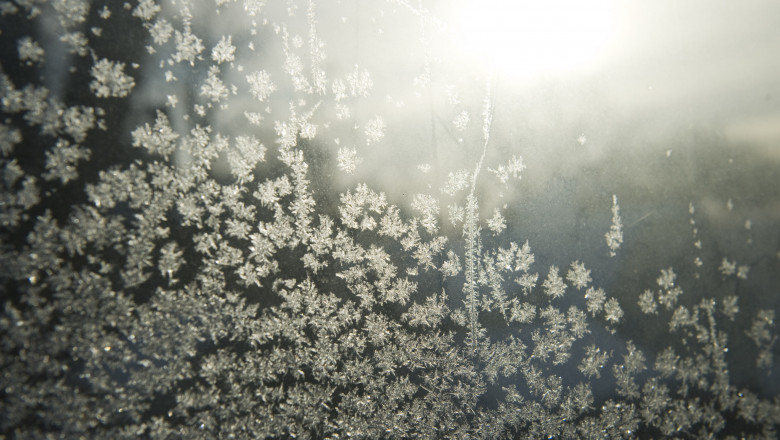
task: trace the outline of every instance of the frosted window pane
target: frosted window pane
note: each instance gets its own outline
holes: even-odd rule
[[[630,5],[612,1],[382,1],[148,0],[115,2],[0,0],[0,429],[1,438],[546,438],[775,437],[780,411],[775,313],[780,305],[780,129],[780,43],[774,2],[700,5],[666,1]]]

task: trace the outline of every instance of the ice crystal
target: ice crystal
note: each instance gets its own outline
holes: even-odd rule
[[[506,227],[506,222],[500,210],[496,207],[492,218],[488,219],[487,224],[488,228],[495,234],[500,234]]]
[[[64,184],[79,177],[76,167],[79,161],[89,159],[90,155],[90,151],[77,145],[70,145],[66,140],[59,139],[54,147],[46,152],[46,171],[42,176],[47,180],[58,179]]]
[[[753,341],[759,350],[758,356],[756,360],[756,365],[760,368],[768,369],[772,367],[773,361],[772,349],[777,340],[777,336],[772,335],[769,330],[774,327],[774,311],[763,309],[758,311],[756,318],[754,319],[751,327],[746,333]]]
[[[220,40],[214,47],[212,50],[211,55],[212,60],[220,64],[224,62],[230,62],[235,59],[235,55],[236,47],[232,45],[232,36],[228,35],[227,38],[224,35]]]
[[[174,29],[172,25],[166,19],[162,18],[158,18],[153,25],[149,28],[149,32],[155,44],[160,45],[164,44],[169,41],[170,37],[173,35]]]
[[[90,88],[98,98],[119,97],[124,97],[128,95],[135,85],[135,80],[130,76],[124,73],[125,64],[121,62],[113,62],[103,58],[94,64],[91,70],[93,80],[90,84]]]
[[[421,224],[429,234],[434,234],[438,229],[437,219],[439,212],[439,206],[438,201],[434,196],[423,194],[415,194],[412,201],[412,208],[421,213],[422,216],[420,220]]]
[[[238,136],[235,140],[235,147],[228,152],[228,161],[230,165],[232,173],[240,184],[251,182],[255,179],[253,172],[257,165],[265,160],[266,147],[260,143],[258,139],[253,136]]]
[[[265,0],[243,0],[243,6],[244,10],[251,16],[254,16],[260,14],[266,2]]]
[[[383,119],[379,116],[375,116],[370,120],[366,123],[364,132],[366,137],[366,143],[369,144],[380,142],[384,138],[386,125]]]
[[[576,261],[571,263],[571,268],[568,272],[566,277],[569,282],[575,287],[579,289],[585,288],[592,280],[590,273],[591,271],[586,269],[583,263]]]
[[[194,34],[187,28],[185,32],[175,31],[175,39],[177,52],[173,56],[173,60],[177,62],[182,62],[186,61],[190,63],[190,65],[194,65],[195,60],[205,48],[202,43],[202,40]],[[166,30],[165,26],[162,31],[162,39],[168,39],[164,36]]]
[[[608,322],[613,323],[618,323],[623,316],[624,313],[618,302],[615,298],[609,298],[604,305],[605,318]]]
[[[147,21],[151,20],[155,15],[161,11],[161,7],[152,0],[140,0],[138,5],[133,11],[132,15],[141,19]]]
[[[209,70],[207,78],[205,82],[201,87],[199,95],[207,97],[211,101],[218,102],[228,97],[229,92],[227,88],[219,77],[220,72],[218,66],[212,66]]]
[[[622,222],[619,213],[619,207],[617,201],[617,196],[613,194],[612,219],[612,224],[609,231],[605,235],[607,245],[610,251],[610,256],[615,256],[617,250],[623,242]]]
[[[370,74],[366,69],[362,69],[357,65],[355,65],[353,70],[347,77],[347,82],[349,85],[351,96],[360,96],[364,97],[369,96],[373,87],[373,82]]]
[[[677,302],[678,297],[683,293],[682,289],[678,287],[674,287],[668,290],[659,292],[658,297],[658,302],[664,306],[668,310],[674,307]]]
[[[339,209],[343,223],[348,227],[366,229],[372,229],[376,226],[376,222],[375,218],[369,215],[368,210],[377,214],[382,213],[387,204],[385,196],[382,192],[378,194],[369,189],[365,184],[359,184],[354,195],[349,191],[341,196],[341,205]],[[364,215],[364,204],[367,209]]]
[[[723,275],[728,276],[732,275],[736,273],[736,266],[737,268],[736,262],[732,262],[728,260],[728,259],[724,257],[719,267],[719,270]]]
[[[462,131],[466,130],[468,126],[470,121],[470,117],[467,111],[464,110],[456,116],[453,121],[453,124],[457,130]]]
[[[448,205],[448,209],[449,219],[453,226],[457,226],[463,222],[465,217],[465,209],[461,206],[457,204]]]
[[[592,345],[586,348],[586,355],[583,359],[582,363],[578,367],[582,374],[589,378],[593,377],[600,378],[601,376],[601,372],[610,356],[610,354],[603,351],[594,345]]]
[[[169,279],[169,283],[175,283],[176,281],[173,277],[181,266],[183,262],[182,259],[183,251],[178,250],[176,242],[170,242],[164,245],[160,251],[159,268],[161,274]]]
[[[0,124],[0,153],[4,156],[9,156],[13,150],[14,146],[22,141],[21,132],[17,129],[9,127],[3,124]]]
[[[38,42],[34,41],[29,37],[25,37],[19,40],[18,47],[19,59],[29,65],[40,63],[44,61],[45,52]]]
[[[441,298],[432,297],[428,297],[425,304],[414,304],[405,315],[401,316],[403,320],[407,321],[412,325],[430,327],[437,327],[445,316],[448,310],[443,300],[443,294]]]
[[[535,287],[538,280],[538,273],[532,274],[524,274],[518,278],[515,279],[515,282],[520,285],[523,289],[523,293],[527,294]]]
[[[587,301],[587,309],[594,317],[601,312],[604,306],[606,299],[606,293],[600,288],[596,289],[591,286],[586,292],[585,297]]]
[[[520,175],[526,167],[523,161],[522,157],[513,156],[506,164],[501,164],[495,169],[490,168],[489,171],[496,175],[496,176],[502,184],[507,184],[510,178],[520,179]]]
[[[246,79],[249,84],[249,90],[252,95],[260,101],[266,100],[276,89],[276,87],[272,81],[270,75],[265,71],[261,70],[252,73],[246,76]]]
[[[62,122],[64,126],[64,131],[74,139],[78,143],[84,142],[88,131],[94,128],[96,124],[95,108],[80,106],[74,106],[66,109],[62,115]]]
[[[733,321],[736,315],[739,311],[739,306],[737,305],[738,297],[734,295],[730,295],[725,297],[722,303],[722,308],[723,314],[727,316],[731,320]]]
[[[169,120],[165,114],[158,110],[156,119],[153,127],[146,123],[141,127],[136,128],[131,134],[133,139],[133,147],[143,147],[152,154],[158,154],[167,159],[173,153],[176,147],[175,142],[180,136],[171,129]]]
[[[82,0],[61,0],[53,3],[53,7],[57,13],[60,23],[65,28],[69,28],[84,22],[89,11],[89,2]]]
[[[662,269],[661,274],[657,280],[657,284],[664,289],[668,290],[673,287],[676,279],[676,275],[672,267],[667,268],[669,269]]]
[[[563,296],[566,286],[562,279],[558,273],[558,268],[555,266],[551,266],[546,280],[543,282],[542,286],[545,290],[545,293],[549,296],[556,298]]]
[[[636,348],[632,341],[627,341],[627,349],[628,353],[623,357],[623,363],[613,365],[613,373],[617,381],[618,389],[618,393],[629,398],[635,398],[639,397],[639,389],[634,376],[646,368],[644,364],[645,358],[642,352]]]
[[[737,272],[736,274],[737,278],[743,279],[747,279],[747,275],[749,271],[749,266],[745,265],[741,265],[737,268]]]
[[[458,256],[454,251],[450,250],[447,254],[447,260],[442,264],[441,271],[444,276],[449,276],[451,277],[456,276],[461,272],[461,267],[460,260]]]
[[[446,183],[441,191],[451,196],[453,196],[457,193],[469,187],[470,177],[468,171],[464,169],[465,170],[459,170],[456,172],[450,172],[448,175],[448,179]]]
[[[657,304],[655,300],[653,292],[649,290],[645,290],[639,297],[639,305],[643,313],[648,314],[657,314]]]
[[[343,171],[349,174],[354,173],[357,167],[363,160],[357,156],[357,152],[354,148],[352,149],[341,147],[338,152],[338,167]]]
[[[526,324],[530,323],[534,320],[536,313],[536,307],[529,303],[524,303],[520,304],[519,302],[515,301],[511,309],[511,314],[510,321],[513,321]]]

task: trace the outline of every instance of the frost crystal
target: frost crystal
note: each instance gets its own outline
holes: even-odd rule
[[[442,192],[452,196],[461,191],[468,188],[470,180],[470,175],[468,171],[464,169],[456,172],[450,172],[448,175],[448,179],[443,188],[442,187]]]
[[[128,95],[135,85],[134,79],[130,76],[124,73],[125,64],[120,62],[113,62],[103,58],[94,64],[91,70],[91,74],[94,79],[90,84],[90,88],[98,98],[119,97],[124,97]]]
[[[238,136],[235,141],[235,148],[228,151],[228,161],[230,165],[232,174],[236,177],[239,184],[252,182],[254,179],[253,171],[257,164],[264,161],[266,148],[253,136]]]
[[[2,153],[2,156],[6,156],[10,155],[13,150],[14,146],[22,141],[21,132],[17,129],[13,129],[5,125],[0,123],[0,153]]]
[[[736,262],[731,262],[726,258],[724,257],[719,267],[719,270],[723,275],[728,276],[735,274],[737,265]]]
[[[212,60],[218,63],[229,62],[233,61],[235,59],[235,55],[236,47],[232,45],[232,36],[228,35],[227,38],[224,35],[217,44],[212,50],[211,55]]]
[[[259,15],[262,11],[262,10],[265,5],[266,1],[264,0],[243,0],[243,7],[247,14],[251,16]]]
[[[84,22],[89,11],[89,3],[84,0],[62,0],[54,3],[53,6],[58,15],[60,23],[64,28],[69,28]]]
[[[214,102],[218,102],[228,97],[229,92],[227,88],[219,77],[219,67],[213,66],[210,69],[205,83],[201,86],[200,95],[205,97]]]
[[[265,71],[256,71],[246,76],[246,79],[249,84],[249,92],[260,101],[265,101],[276,89],[276,87],[272,81],[270,75]]]
[[[355,65],[353,71],[346,77],[350,88],[350,92],[352,96],[360,96],[365,97],[369,95],[373,87],[373,83],[370,74],[367,70],[361,68],[357,65]]]
[[[495,208],[493,217],[488,220],[487,224],[489,229],[495,234],[500,234],[506,227],[506,222],[499,209]]]
[[[592,280],[590,274],[591,271],[586,269],[585,268],[584,264],[578,261],[576,261],[571,263],[571,268],[568,272],[566,277],[569,282],[575,287],[579,289],[585,288]]]
[[[727,316],[732,322],[739,311],[739,306],[737,305],[738,297],[733,295],[725,297],[722,303],[722,308],[723,314]]]
[[[170,38],[173,35],[174,29],[173,27],[167,20],[158,18],[155,22],[149,29],[150,34],[155,44],[160,45],[165,44]]]
[[[452,123],[458,131],[464,131],[469,125],[471,118],[466,110],[461,111],[452,121]]]
[[[202,43],[202,40],[196,36],[189,30],[187,30],[183,33],[177,30],[175,34],[176,47],[177,51],[173,56],[173,61],[180,62],[188,61],[190,65],[194,65],[195,59],[205,48]],[[163,29],[162,39],[165,38],[164,33],[167,29]]]
[[[343,223],[348,227],[366,229],[372,229],[376,226],[376,222],[375,218],[369,215],[369,211],[377,214],[381,214],[387,205],[386,199],[383,193],[378,194],[370,190],[366,184],[359,184],[354,195],[350,192],[341,195],[341,204],[339,208]]]
[[[468,126],[470,121],[470,117],[468,112],[464,110],[455,117],[453,121],[453,124],[457,130],[462,131],[466,130]]]
[[[521,179],[520,175],[526,167],[523,161],[522,157],[513,156],[506,164],[502,164],[497,167],[497,169],[489,169],[489,171],[496,175],[496,176],[502,184],[507,184],[510,178]]]
[[[608,322],[613,323],[618,323],[623,316],[623,311],[618,302],[615,298],[610,298],[604,305],[605,318]]]
[[[659,277],[656,281],[658,285],[664,289],[670,289],[674,287],[676,276],[672,267],[667,268],[669,269],[662,269]]]
[[[584,375],[589,378],[594,376],[597,378],[601,378],[601,372],[610,356],[608,353],[602,351],[593,344],[586,349],[586,356],[578,368],[582,373]]]
[[[558,268],[555,266],[551,266],[547,278],[543,283],[542,287],[545,289],[545,293],[549,296],[556,298],[563,296],[566,286],[562,279],[558,273]]]
[[[510,321],[522,323],[526,324],[530,323],[534,320],[536,313],[536,307],[529,303],[515,303],[511,310],[511,314]]]
[[[442,264],[441,271],[444,276],[449,276],[451,277],[456,276],[461,272],[461,267],[460,260],[458,256],[454,251],[450,250],[447,254],[447,260]]]
[[[60,139],[53,148],[46,152],[46,171],[42,176],[47,180],[59,179],[64,184],[79,177],[76,167],[80,160],[85,160],[90,158],[90,151],[77,145],[71,145],[66,141]]]
[[[163,246],[160,251],[159,268],[161,274],[168,279],[171,284],[175,283],[177,281],[173,278],[183,262],[182,259],[183,252],[179,250],[175,242],[170,242]]]
[[[70,47],[70,52],[82,57],[87,55],[88,51],[88,40],[86,36],[81,32],[76,31],[74,32],[69,32],[65,34],[60,37],[60,41],[61,41]]]
[[[355,173],[356,168],[363,160],[357,156],[357,152],[353,147],[352,149],[341,147],[338,152],[338,167],[343,171],[349,174]]]
[[[448,206],[449,219],[453,226],[457,226],[463,222],[465,217],[465,209],[461,206],[457,204],[449,205]]]
[[[145,21],[151,20],[156,14],[160,12],[161,7],[154,2],[154,0],[140,0],[139,4],[133,11],[133,16],[140,18]]]
[[[158,109],[154,127],[146,123],[141,127],[136,128],[132,133],[134,147],[142,147],[148,150],[152,154],[159,154],[166,158],[170,156],[175,149],[175,141],[178,139],[179,135],[173,131],[166,115]]]
[[[384,138],[385,134],[385,128],[386,126],[384,120],[379,116],[375,116],[366,124],[365,129],[366,143],[369,144],[380,142]]]
[[[614,257],[617,250],[623,242],[622,222],[619,213],[619,208],[616,195],[613,195],[612,218],[612,224],[609,231],[605,235],[607,245],[610,251],[610,256]]]
[[[591,315],[595,317],[599,313],[602,311],[606,299],[606,295],[602,288],[597,289],[590,287],[586,292],[585,297],[587,301],[587,308]]]
[[[19,59],[29,65],[41,63],[43,62],[45,53],[42,47],[35,41],[34,41],[29,37],[25,37],[19,40],[18,47]]]
[[[643,313],[648,314],[657,314],[657,304],[654,298],[653,292],[649,290],[645,290],[639,297],[639,305]]]
[[[76,142],[80,143],[84,141],[88,131],[94,128],[96,122],[95,111],[92,107],[74,106],[65,110],[62,116],[62,121],[64,125],[64,131],[72,137]]]
[[[439,211],[439,206],[438,201],[434,196],[423,194],[415,194],[412,201],[412,208],[422,214],[421,225],[426,229],[429,234],[434,234],[438,229],[437,222]]]

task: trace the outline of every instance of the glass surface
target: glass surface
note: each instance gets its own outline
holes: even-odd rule
[[[775,314],[780,304],[780,38],[777,2],[501,1],[140,0],[127,2],[0,0],[0,438],[710,438],[777,437],[780,409]]]

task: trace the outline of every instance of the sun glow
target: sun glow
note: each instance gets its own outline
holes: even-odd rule
[[[457,20],[458,24],[454,30],[455,40],[459,50],[464,50],[483,66],[497,69],[500,74],[517,79],[526,79],[543,75],[568,73],[587,70],[599,64],[605,57],[615,39],[616,21],[616,8],[612,0],[581,1],[575,0],[467,0]]]

